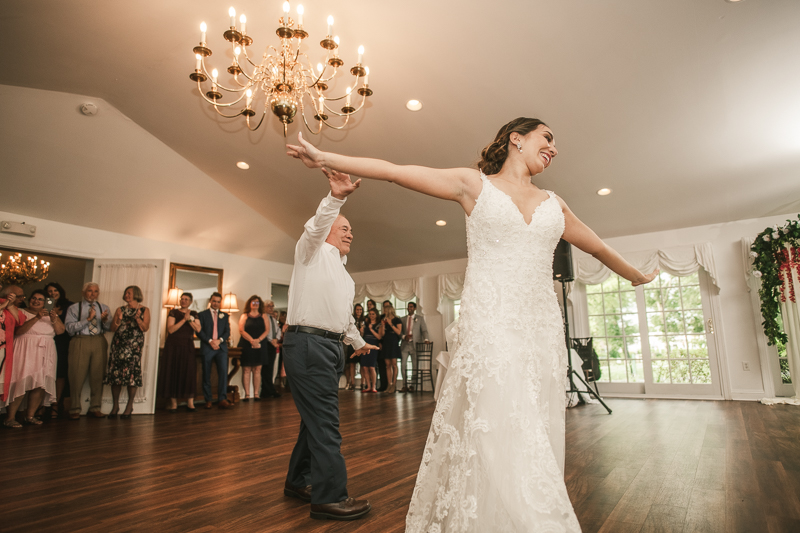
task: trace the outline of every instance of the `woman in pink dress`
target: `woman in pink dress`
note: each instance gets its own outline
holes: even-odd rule
[[[41,404],[49,405],[51,397],[55,397],[56,362],[57,358],[54,337],[66,330],[56,311],[45,309],[46,292],[35,289],[28,300],[29,307],[21,312],[26,316],[25,324],[17,328],[14,343],[14,364],[11,372],[9,392],[7,402],[7,425],[15,421],[16,414],[25,398],[27,402],[25,422],[32,425],[41,425],[41,420],[34,415]]]
[[[25,323],[25,315],[15,305],[18,294],[22,294],[21,288],[11,285],[4,287],[0,292],[0,406],[5,405],[9,393],[14,357],[14,337],[16,328]],[[10,419],[3,422],[6,427],[22,427],[16,420]]]

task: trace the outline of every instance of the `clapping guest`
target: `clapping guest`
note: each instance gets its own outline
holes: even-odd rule
[[[137,286],[129,286],[124,291],[122,298],[126,305],[118,308],[115,313],[111,325],[111,330],[114,334],[111,345],[108,369],[104,383],[112,386],[113,407],[108,417],[116,417],[119,410],[119,399],[122,387],[127,387],[128,398],[125,410],[120,417],[124,419],[130,418],[137,388],[142,386],[142,371],[141,360],[144,343],[144,334],[149,328],[151,318],[149,309],[141,305],[143,298],[142,290]]]
[[[355,384],[356,366],[360,361],[360,356],[354,356],[355,349],[349,345],[345,345],[345,352],[347,365],[345,368],[345,374],[347,381],[346,390],[355,390]],[[355,326],[361,331],[365,319],[363,307],[361,304],[355,304],[353,308],[353,314]]]
[[[99,284],[89,281],[83,288],[83,297],[81,301],[69,307],[65,325],[71,337],[69,353],[69,377],[71,393],[71,407],[69,417],[73,421],[80,419],[81,405],[80,400],[84,382],[88,374],[90,384],[91,396],[88,416],[96,418],[106,417],[101,411],[101,406],[103,387],[103,375],[106,370],[108,347],[104,332],[109,331],[112,318],[108,306],[98,302],[99,292]]]
[[[15,417],[23,399],[27,399],[27,412],[25,418],[26,423],[39,426],[43,422],[34,415],[43,402],[46,406],[55,395],[56,359],[55,335],[65,331],[65,327],[54,310],[45,310],[46,293],[42,290],[34,290],[30,296],[28,309],[22,311],[26,316],[26,323],[17,328],[15,339],[15,357],[8,398],[6,426],[18,427]]]
[[[396,315],[395,310],[390,300],[383,301],[383,308],[384,314],[380,324],[382,338],[381,351],[381,356],[385,361],[386,369],[387,393],[392,393],[396,392],[396,381],[398,373],[397,362],[401,358],[399,342],[402,336],[403,323]]]
[[[14,364],[14,339],[16,328],[25,323],[25,316],[16,306],[18,295],[23,293],[20,287],[10,285],[0,289],[0,403],[5,403],[9,396],[12,372]],[[20,427],[19,423],[14,420],[9,427]]]
[[[177,398],[186,398],[188,411],[195,412],[194,400],[196,393],[196,359],[193,338],[194,334],[200,330],[200,323],[197,319],[197,313],[189,309],[193,299],[192,293],[185,292],[180,296],[180,308],[171,310],[168,316],[167,327],[168,334],[163,351],[159,387],[161,397],[170,400],[166,412],[173,413],[177,411]]]
[[[247,301],[244,308],[245,312],[241,315],[239,322],[240,339],[238,345],[242,350],[241,363],[243,370],[243,385],[246,402],[250,399],[249,387],[252,376],[254,402],[260,400],[261,368],[267,358],[266,345],[261,343],[268,337],[270,327],[269,320],[265,313],[263,302],[259,296],[253,295]]]
[[[364,385],[361,392],[370,393],[376,393],[376,372],[375,368],[379,350],[375,349],[361,355],[360,361],[362,378]],[[367,345],[377,346],[381,338],[380,327],[380,320],[376,309],[373,308],[368,311],[368,317],[362,328],[361,335]]]
[[[69,412],[71,403],[70,398],[71,391],[70,390],[68,376],[68,363],[70,336],[66,331],[55,336],[55,341],[57,357],[56,376],[56,397],[51,404],[51,417],[55,419],[58,415],[62,401],[63,403],[64,412]],[[62,286],[56,282],[52,282],[45,285],[45,290],[50,298],[54,300],[54,308],[57,312],[61,321],[65,324],[68,309],[73,303],[68,299]]]

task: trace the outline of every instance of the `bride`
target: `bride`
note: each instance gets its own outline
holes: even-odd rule
[[[299,145],[287,145],[287,153],[312,168],[324,167],[366,178],[388,181],[434,197],[459,202],[466,214],[468,264],[449,370],[442,385],[406,519],[407,533],[518,531],[557,532],[581,531],[564,483],[567,354],[560,311],[552,280],[553,253],[560,237],[595,257],[635,286],[653,281],[658,271],[645,276],[614,251],[574,215],[560,197],[533,184],[533,177],[547,169],[558,154],[551,129],[539,119],[517,118],[502,127],[491,144],[482,151],[479,171],[467,168],[443,169],[397,165],[381,160],[351,157],[320,151],[298,135]]]

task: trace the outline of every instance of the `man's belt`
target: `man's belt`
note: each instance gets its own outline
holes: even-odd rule
[[[337,333],[315,327],[294,325],[295,326],[288,326],[287,332],[292,332],[305,333],[320,336],[325,338],[339,341],[343,341],[345,337],[345,333]]]

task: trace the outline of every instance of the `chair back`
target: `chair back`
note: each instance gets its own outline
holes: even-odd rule
[[[417,358],[423,357],[424,358],[432,358],[433,350],[433,342],[422,342],[415,345]]]
[[[587,338],[572,338],[572,347],[578,354],[582,361],[582,368],[587,382],[597,381],[601,376],[599,359],[592,345],[593,337]]]

